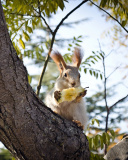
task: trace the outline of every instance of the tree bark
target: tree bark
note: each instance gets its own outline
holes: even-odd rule
[[[10,39],[7,28],[2,8],[1,1],[0,2],[0,140],[9,150],[13,154],[17,160],[67,160],[69,159],[74,160],[89,160],[89,155],[90,155],[87,138],[79,128],[74,123],[64,119],[54,113],[48,108],[44,105],[42,101],[38,99],[28,82],[26,69],[23,64],[23,62],[19,59],[13,46]]]

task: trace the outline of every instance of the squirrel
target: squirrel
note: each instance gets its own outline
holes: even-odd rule
[[[79,95],[75,100],[69,102],[67,101],[60,103],[57,102],[60,97],[61,97],[61,93],[60,92],[64,89],[70,88],[73,87],[79,87],[81,86],[80,79],[80,73],[78,72],[83,56],[83,55],[80,49],[79,48],[75,48],[72,58],[73,65],[67,65],[64,60],[60,53],[57,51],[52,52],[50,56],[56,64],[60,72],[60,74],[56,81],[53,89],[46,95],[45,100],[46,105],[52,110],[56,113],[65,118],[76,123],[77,123],[77,125],[83,129],[86,129],[87,125],[87,117],[86,106],[83,98],[86,94],[86,90]]]

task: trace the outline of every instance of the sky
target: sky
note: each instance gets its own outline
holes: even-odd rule
[[[106,21],[105,13],[104,13],[95,7],[96,6],[91,7],[86,3],[82,6],[76,11],[71,15],[69,17],[65,22],[71,22],[86,18],[88,19],[87,21],[83,22],[78,25],[73,25],[73,27],[71,28],[61,27],[59,28],[57,38],[62,37],[66,38],[70,38],[77,37],[81,35],[85,38],[82,39],[81,47],[84,53],[84,58],[86,58],[90,55],[92,55],[92,51],[100,51],[99,42],[101,47],[101,49],[107,54],[112,53],[105,59],[106,65],[106,74],[107,76],[111,75],[109,79],[108,80],[107,87],[111,87],[111,86],[120,82],[124,84],[119,85],[116,89],[117,94],[109,100],[108,101],[108,105],[111,105],[121,98],[127,95],[128,93],[128,77],[124,80],[122,79],[128,72],[127,70],[123,68],[126,65],[128,65],[128,57],[126,58],[128,49],[121,47],[116,42],[114,46],[112,46],[112,36],[107,36],[104,32],[110,30],[116,22],[115,23],[113,19],[107,22]],[[82,71],[81,76],[81,78],[82,86],[85,87],[89,86],[88,92],[87,96],[89,97],[98,90],[98,85],[102,86],[103,89],[103,81],[99,79],[97,81],[94,77],[87,74],[85,75]],[[50,20],[50,24],[54,25],[58,24],[63,17],[72,9],[80,3],[82,1],[76,0],[70,0],[70,3],[67,3],[64,11],[59,10],[58,14],[57,14]],[[32,62],[31,61],[27,59],[25,59],[24,63],[27,68],[29,75],[33,74],[33,75],[41,73],[42,69],[34,66],[28,65]],[[54,46],[53,48],[58,50],[63,54],[67,51],[67,47],[63,48],[55,45]],[[127,122],[125,122],[120,124],[122,127],[122,131],[126,131],[128,128]],[[95,65],[93,66],[98,69],[103,70],[101,61]],[[120,67],[117,69],[115,68]],[[127,103],[124,104],[128,104],[128,101]],[[113,73],[112,75],[110,74]]]

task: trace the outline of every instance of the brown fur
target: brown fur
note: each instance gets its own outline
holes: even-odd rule
[[[74,53],[72,57],[73,65],[77,67],[78,69],[80,65],[83,57],[82,51],[78,48],[75,48],[75,49]]]
[[[56,51],[56,52],[51,53],[50,57],[51,55],[51,57],[57,65],[60,72],[61,73],[63,69],[66,69],[66,65],[67,66],[63,59],[63,58],[60,53]]]

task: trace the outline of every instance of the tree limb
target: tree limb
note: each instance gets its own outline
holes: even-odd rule
[[[121,23],[109,13],[105,10],[90,0],[89,0],[90,2],[101,10],[103,11],[113,19],[126,31],[128,34],[128,30],[124,27],[123,27]]]

